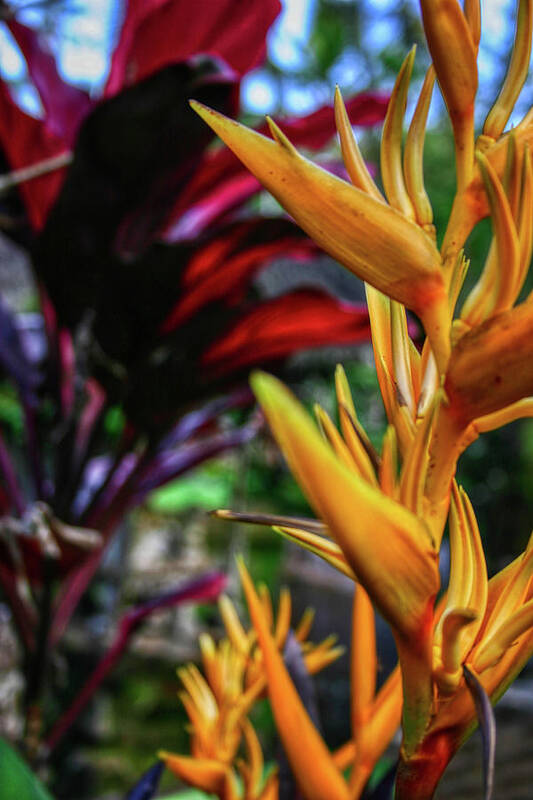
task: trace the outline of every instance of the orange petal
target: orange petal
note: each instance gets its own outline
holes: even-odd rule
[[[263,654],[269,694],[276,723],[280,735],[295,778],[307,800],[348,800],[348,789],[325,744],[308,715],[293,684],[268,628],[263,609],[250,577],[242,561],[238,559],[238,565],[242,583],[251,616]]]

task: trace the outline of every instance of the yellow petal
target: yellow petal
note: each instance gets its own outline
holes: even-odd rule
[[[350,683],[351,689],[351,710],[352,734],[357,748],[364,737],[363,727],[369,716],[375,693],[377,669],[377,659],[374,611],[370,599],[362,586],[357,586],[354,594],[352,622],[351,657]]]
[[[234,777],[229,767],[214,760],[194,758],[176,755],[161,750],[157,755],[175,775],[187,783],[203,791],[223,796],[225,800],[236,800],[238,796]]]
[[[367,168],[356,141],[338,85],[335,90],[334,105],[336,125],[339,135],[343,160],[352,183],[358,188],[377,199],[383,201],[383,197],[374,182]]]
[[[434,85],[435,77],[434,67],[429,67],[409,129],[406,141],[404,156],[404,172],[407,189],[415,211],[418,223],[423,226],[432,226],[433,216],[431,205],[424,186],[423,167],[423,157],[425,133],[428,113]]]
[[[520,249],[518,237],[510,207],[502,185],[495,171],[483,154],[478,154],[478,162],[485,185],[491,211],[491,216],[498,249],[499,277],[499,285],[494,300],[494,307],[490,313],[497,313],[510,307],[516,297],[514,289],[518,282],[518,277],[520,266]]]
[[[320,557],[336,569],[350,578],[355,581],[356,577],[353,571],[348,564],[342,551],[337,544],[327,539],[300,529],[290,528],[282,526],[276,526],[272,529],[289,540],[303,547],[309,551]]]
[[[389,206],[313,164],[298,154],[281,134],[273,141],[192,100],[192,106],[284,207],[300,226],[326,251],[355,274],[416,312],[423,322],[442,370],[449,356],[447,301],[441,270],[441,260],[431,238],[414,223]]]
[[[482,433],[494,430],[518,419],[533,417],[533,398],[525,398],[510,405],[497,412],[478,418],[475,422],[475,426],[479,433]]]
[[[221,595],[218,600],[218,604],[223,623],[229,638],[236,650],[244,654],[248,654],[250,646],[248,638],[243,628],[233,604],[227,595]]]
[[[439,581],[436,556],[428,530],[420,519],[346,469],[333,454],[293,395],[276,379],[263,373],[254,373],[251,384],[263,408],[275,436],[291,468],[318,514],[324,520],[355,573],[383,614],[397,630],[417,634],[422,618],[426,618],[428,606],[437,591]]]
[[[345,783],[320,735],[310,719],[293,684],[268,628],[261,604],[243,562],[239,559],[238,566],[251,617],[262,649],[270,699],[277,727],[295,778],[307,800],[348,800],[348,791]]]
[[[464,0],[464,12],[471,34],[474,46],[477,52],[481,34],[481,15],[480,0]]]
[[[410,219],[415,219],[414,209],[406,189],[402,167],[402,155],[401,151],[403,123],[406,107],[408,89],[417,47],[413,47],[403,63],[399,72],[390,98],[382,133],[380,157],[380,165],[383,185],[389,203]]]
[[[483,129],[483,134],[497,140],[505,127],[527,77],[529,68],[533,27],[533,0],[520,0],[518,9],[514,45],[511,58],[505,80],[498,97],[487,117]]]
[[[476,670],[481,672],[497,663],[507,650],[512,647],[517,639],[533,627],[533,599],[522,606],[496,629],[483,643],[477,652],[474,659]]]

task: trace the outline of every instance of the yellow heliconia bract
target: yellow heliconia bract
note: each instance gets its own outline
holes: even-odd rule
[[[517,0],[516,32],[506,78],[477,138],[474,130],[478,55],[483,19],[481,0],[420,0],[422,21],[432,60],[408,127],[404,122],[415,52],[407,54],[393,89],[383,131],[380,154],[382,186],[378,186],[365,165],[338,87],[335,93],[335,117],[349,184],[302,157],[273,120],[269,120],[271,140],[193,101],[193,107],[315,241],[365,283],[376,372],[388,425],[380,448],[371,442],[359,419],[346,375],[340,364],[334,372],[339,421],[315,404],[316,424],[288,389],[272,376],[256,372],[250,381],[274,436],[317,519],[263,513],[218,511],[219,518],[271,526],[276,532],[312,552],[354,582],[350,702],[351,740],[332,755],[303,707],[279,651],[289,635],[290,601],[283,594],[276,624],[266,589],[256,591],[242,562],[239,568],[255,631],[246,633],[227,599],[221,606],[230,642],[220,651],[204,638],[202,649],[209,686],[191,669],[181,672],[186,710],[196,731],[193,748],[200,765],[183,756],[174,766],[231,800],[239,790],[232,761],[237,741],[245,740],[248,762],[240,771],[246,799],[275,800],[278,784],[259,781],[263,761],[246,713],[259,692],[267,689],[283,745],[303,798],[358,798],[401,718],[402,734],[395,800],[430,800],[447,763],[477,723],[472,688],[496,702],[533,652],[533,536],[520,556],[494,576],[488,577],[482,538],[470,499],[454,479],[459,456],[479,435],[521,418],[533,417],[533,293],[524,297],[533,246],[533,108],[509,131],[504,131],[528,74],[533,26],[533,0]],[[454,134],[457,187],[440,251],[424,179],[424,139],[435,76],[445,101]],[[375,608],[390,625],[396,642],[399,665],[376,693]],[[474,287],[462,291],[469,266],[468,237],[478,222],[489,215],[493,240]],[[439,600],[438,552],[447,529],[451,553],[450,580]],[[329,640],[311,650],[301,647],[309,672],[339,654]],[[416,313],[427,336],[420,349],[412,341],[406,309]],[[220,697],[231,697],[231,726],[219,734]]]
[[[395,209],[315,165],[299,154],[280,130],[271,126],[275,139],[269,139],[192,100],[192,106],[285,208],[302,228],[326,251],[361,278],[415,311],[423,321],[439,361],[445,366],[449,353],[449,343],[447,339],[447,303],[441,271],[441,259],[433,241],[418,225]]]

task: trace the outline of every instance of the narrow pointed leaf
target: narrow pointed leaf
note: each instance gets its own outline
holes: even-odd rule
[[[466,683],[473,699],[480,728],[483,745],[484,800],[490,800],[492,796],[496,739],[496,726],[493,709],[489,698],[484,688],[477,677],[465,664],[463,670]]]
[[[158,788],[161,777],[165,767],[164,762],[158,761],[144,773],[138,782],[127,794],[123,800],[151,800],[154,796]]]

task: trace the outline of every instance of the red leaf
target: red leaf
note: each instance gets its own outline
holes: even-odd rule
[[[64,142],[45,128],[42,121],[34,118],[22,111],[12,98],[6,85],[0,81],[0,145],[10,166],[14,170],[29,166],[62,153],[65,149]],[[25,182],[20,185],[20,191],[27,209],[32,227],[36,230],[42,229],[50,209],[58,194],[64,178],[65,170],[60,169]]]
[[[261,304],[244,316],[213,344],[205,353],[203,359],[204,366],[212,368],[216,374],[236,371],[241,368],[284,358],[296,350],[330,344],[353,344],[370,339],[370,327],[366,306],[346,303],[317,290],[308,289],[295,291]]]
[[[66,149],[72,147],[81,122],[91,109],[93,104],[87,93],[63,81],[58,72],[53,55],[42,47],[37,32],[11,18],[7,24],[22,52],[27,63],[30,76],[39,94],[45,113],[44,124],[49,132],[62,140]]]
[[[154,0],[128,0],[119,42],[113,54],[110,73],[105,90],[105,96],[112,95],[125,86],[136,82],[163,66],[186,59],[195,54],[204,53],[221,57],[241,75],[256,66],[264,59],[266,33],[281,9],[279,0],[249,0],[237,3],[232,0]]]
[[[305,257],[316,250],[314,243],[302,234],[290,220],[260,218],[235,224],[228,230],[210,240],[193,255],[184,272],[181,285],[180,298],[161,326],[160,332],[166,334],[178,327],[203,307],[216,300],[222,300],[231,305],[241,302],[248,289],[251,277],[260,269],[264,268],[275,256]]]

